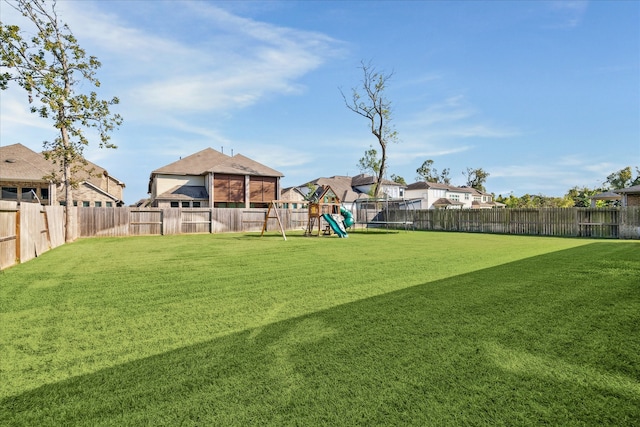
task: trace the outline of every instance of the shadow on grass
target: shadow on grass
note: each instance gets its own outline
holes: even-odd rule
[[[602,242],[519,261],[366,299],[191,346],[39,388],[1,401],[0,422],[4,425],[465,425],[583,425],[632,425],[640,422],[640,342],[636,339],[640,324],[640,245]]]

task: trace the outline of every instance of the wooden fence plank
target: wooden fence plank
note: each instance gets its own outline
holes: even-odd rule
[[[19,255],[18,249],[19,249],[17,230],[19,213],[17,203],[12,201],[0,201],[0,270],[15,264]]]

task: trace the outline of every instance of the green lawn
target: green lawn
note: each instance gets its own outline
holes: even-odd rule
[[[640,425],[640,242],[404,231],[397,233],[351,233],[349,238],[306,238],[294,233],[284,242],[280,235],[232,234],[86,239],[49,251],[39,258],[0,272],[0,425],[128,425],[368,425],[612,425],[623,426]]]

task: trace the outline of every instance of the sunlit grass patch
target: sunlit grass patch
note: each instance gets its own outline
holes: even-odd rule
[[[265,425],[507,425],[631,425],[640,419],[640,343],[636,338],[640,325],[640,246],[637,242],[600,241],[470,234],[404,232],[396,233],[351,233],[349,239],[316,238],[244,235],[206,235],[82,240],[0,273],[0,346],[0,423],[11,425]]]

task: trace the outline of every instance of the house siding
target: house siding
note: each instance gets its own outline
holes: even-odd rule
[[[156,176],[154,192],[156,196],[166,192],[177,186],[205,186],[205,181],[204,176],[184,175],[167,175],[161,174]]]

